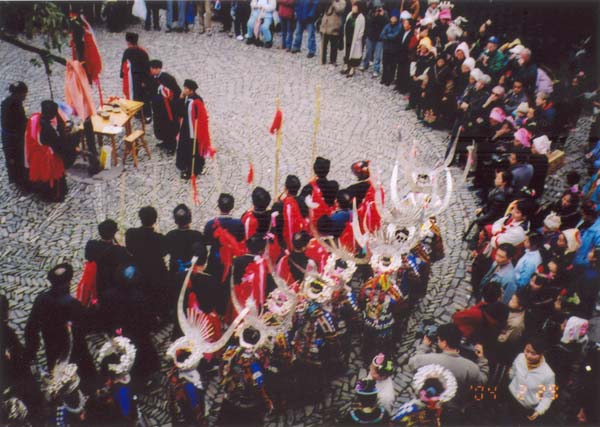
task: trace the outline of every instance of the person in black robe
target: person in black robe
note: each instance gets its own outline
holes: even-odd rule
[[[168,232],[165,237],[166,251],[170,256],[169,265],[170,282],[169,301],[173,302],[169,308],[169,314],[174,319],[177,297],[179,289],[177,285],[182,281],[178,279],[178,274],[185,274],[186,270],[191,266],[191,260],[194,254],[193,249],[196,244],[204,244],[204,236],[200,231],[191,229],[192,214],[189,208],[184,204],[180,204],[173,210],[173,215],[177,228]]]
[[[27,120],[23,104],[28,92],[27,84],[20,81],[9,86],[10,95],[1,102],[1,112],[2,142],[6,165],[9,183],[14,183],[22,188],[26,188],[28,183],[28,173],[24,163],[24,139]]]
[[[130,263],[119,268],[116,274],[115,285],[106,291],[104,298],[105,303],[100,308],[100,316],[108,322],[108,329],[114,332],[118,329],[122,329],[122,335],[130,338],[137,349],[135,361],[132,370],[132,379],[134,386],[144,384],[149,385],[160,373],[160,359],[151,339],[151,331],[155,329],[156,325],[152,311],[148,309],[149,303],[145,295],[145,285],[142,281],[141,271],[134,265]]]
[[[220,315],[224,315],[229,299],[229,276],[225,273],[226,263],[232,260],[223,260],[223,255],[221,249],[221,242],[215,234],[218,230],[227,234],[230,239],[241,244],[244,240],[245,235],[243,223],[239,219],[231,217],[231,212],[234,207],[234,198],[229,194],[223,193],[219,195],[218,204],[219,215],[207,222],[203,233],[207,243],[210,247],[206,272],[214,276],[221,284],[221,293],[219,297],[216,310]],[[232,248],[228,248],[227,252],[231,252]]]
[[[66,354],[69,344],[69,335],[66,327],[67,323],[71,323],[73,346],[71,357],[71,361],[78,365],[79,373],[85,388],[88,386],[93,387],[96,373],[94,365],[85,340],[85,332],[91,324],[91,316],[81,305],[79,301],[70,295],[69,288],[73,273],[72,265],[64,263],[56,266],[48,272],[47,279],[51,284],[51,288],[37,296],[33,304],[25,329],[25,360],[29,362],[34,361],[40,344],[39,335],[40,331],[44,342],[47,364],[50,372],[58,360]]]
[[[161,142],[158,147],[165,150],[168,154],[174,154],[176,146],[176,137],[179,130],[179,124],[175,112],[175,107],[176,101],[181,97],[181,90],[175,78],[171,75],[162,71],[163,63],[159,60],[152,60],[150,63],[150,74],[153,79],[151,86],[151,96],[154,125],[154,134]]]
[[[193,144],[197,142],[193,136],[194,129],[190,129],[191,120],[190,115],[193,102],[196,100],[203,102],[202,98],[196,93],[198,86],[196,82],[188,79],[184,81],[183,88],[176,108],[178,117],[181,118],[181,125],[179,131],[179,138],[176,155],[176,166],[181,172],[181,178],[186,180],[189,179],[192,173],[192,164],[193,162],[194,175],[200,175],[204,169],[205,160],[197,148],[194,150]]]
[[[307,195],[312,195],[313,191],[313,185],[317,185],[320,190],[326,204],[330,207],[334,206],[339,185],[336,181],[327,179],[327,176],[330,170],[330,160],[322,157],[317,157],[313,165],[313,169],[315,176],[308,184],[304,186],[301,192],[300,197],[304,199]]]
[[[252,200],[253,208],[247,211],[242,215],[241,220],[244,225],[247,239],[253,234],[256,233],[266,233],[270,230],[271,216],[271,212],[268,208],[271,201],[271,196],[268,191],[261,187],[256,187],[253,191],[251,196]],[[253,224],[256,224],[255,230]]]
[[[34,379],[26,359],[25,348],[21,343],[16,333],[8,324],[9,312],[9,305],[8,298],[4,295],[0,295],[0,317],[1,325],[0,356],[3,360],[0,364],[0,390],[5,391],[10,390],[11,397],[16,397],[23,401],[27,406],[29,419],[35,422],[39,417],[43,402],[43,397]]]
[[[131,262],[131,256],[125,247],[119,245],[115,238],[118,228],[117,223],[111,219],[107,219],[98,225],[98,229],[100,240],[93,239],[88,241],[85,248],[85,260],[96,263],[96,287],[99,303],[103,305],[103,298],[106,291],[115,285],[115,275],[119,267],[127,263]]]
[[[126,37],[127,47],[123,54],[121,62],[120,77],[124,78],[124,65],[128,60],[131,67],[131,73],[132,79],[130,93],[133,100],[144,102],[143,112],[146,123],[150,123],[152,111],[150,101],[149,103],[147,94],[149,82],[149,56],[145,49],[138,45],[138,33],[127,32]]]
[[[162,318],[166,315],[169,308],[164,302],[164,295],[168,290],[168,274],[163,257],[167,254],[166,241],[164,235],[153,230],[157,219],[157,210],[149,205],[140,209],[138,214],[142,227],[128,229],[125,235],[126,248],[132,254],[134,263],[139,270],[141,281],[145,287],[143,291],[149,305],[147,309],[156,316]]]

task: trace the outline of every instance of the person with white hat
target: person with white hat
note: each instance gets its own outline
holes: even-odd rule
[[[551,142],[545,134],[541,136],[533,139],[531,150],[531,154],[528,162],[533,166],[534,172],[529,186],[536,191],[536,197],[542,197],[544,190],[544,186],[549,167],[548,155],[550,151]]]

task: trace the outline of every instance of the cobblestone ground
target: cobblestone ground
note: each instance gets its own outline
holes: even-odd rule
[[[201,205],[194,208],[194,226],[200,228],[216,212],[216,198],[220,191],[232,192],[237,202],[234,213],[240,216],[249,206],[251,187],[245,182],[249,159],[255,164],[255,185],[273,189],[274,139],[267,133],[275,110],[275,100],[279,95],[284,116],[280,178],[294,172],[305,182],[310,178],[310,162],[315,106],[315,87],[321,85],[321,121],[318,133],[318,154],[333,160],[330,176],[344,186],[351,183],[350,163],[368,157],[384,179],[390,175],[397,143],[396,128],[402,128],[406,144],[416,140],[423,151],[433,158],[443,155],[445,133],[427,129],[418,124],[413,113],[404,111],[405,101],[389,89],[372,80],[367,72],[349,80],[331,66],[324,66],[302,54],[292,55],[278,49],[257,49],[220,34],[210,37],[204,35],[146,32],[139,26],[140,44],[147,49],[151,57],[163,60],[165,70],[173,74],[181,85],[185,78],[195,79],[210,115],[212,136],[218,151],[216,160],[208,163],[207,173],[199,181]],[[125,228],[138,225],[137,209],[151,203],[159,212],[159,229],[164,232],[172,228],[171,211],[180,202],[190,203],[190,188],[180,178],[173,159],[153,148],[151,161],[143,153],[137,170],[128,162],[124,174],[119,168],[99,179],[86,179],[81,171],[71,170],[68,177],[69,193],[65,203],[53,205],[21,193],[8,183],[4,167],[0,172],[0,283],[11,304],[10,323],[21,335],[33,300],[37,294],[48,287],[45,277],[47,270],[59,262],[71,261],[77,273],[81,271],[85,242],[96,235],[96,224],[107,217],[115,219]],[[458,185],[449,208],[440,219],[446,247],[446,258],[434,264],[427,295],[408,317],[399,344],[395,384],[399,398],[397,407],[411,396],[410,377],[405,365],[414,351],[414,328],[425,318],[433,318],[440,323],[449,321],[452,313],[466,305],[470,291],[467,269],[468,251],[460,239],[465,221],[475,209],[475,201],[464,185]],[[353,352],[349,371],[331,383],[325,402],[266,417],[267,426],[323,425],[332,423],[349,404],[353,395],[352,388],[364,364]],[[0,54],[4,63],[0,77],[2,97],[10,81],[25,80],[31,89],[27,104],[29,112],[38,111],[40,101],[50,96],[43,70],[29,65],[30,55],[0,42]],[[120,94],[119,64],[124,44],[124,34],[110,34],[99,28],[96,33],[104,64],[102,80],[104,96]],[[165,406],[164,389],[157,388],[140,395],[144,410],[155,425],[168,425],[170,421]],[[222,397],[214,379],[207,390],[210,421],[214,423]],[[581,170],[581,155],[575,152],[576,141],[583,141],[584,126],[568,140],[569,160]],[[168,344],[171,326],[155,335],[155,343],[163,355]],[[57,65],[52,80],[55,93],[62,93],[64,69]],[[91,336],[90,345],[96,352],[100,338]],[[156,140],[149,128],[150,147],[154,147]],[[562,185],[561,177],[550,181],[557,188]],[[454,171],[455,179],[459,179],[460,171]]]

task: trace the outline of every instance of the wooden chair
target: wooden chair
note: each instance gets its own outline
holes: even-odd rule
[[[123,165],[125,165],[126,160],[129,154],[131,153],[133,159],[134,167],[138,167],[138,148],[143,147],[147,154],[149,159],[151,159],[151,154],[144,137],[145,132],[142,130],[134,130],[131,134],[127,135],[124,139],[125,144],[123,156]]]

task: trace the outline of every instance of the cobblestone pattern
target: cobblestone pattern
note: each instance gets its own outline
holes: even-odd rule
[[[216,212],[216,197],[220,191],[231,192],[237,200],[234,215],[241,215],[249,206],[251,187],[245,182],[249,159],[255,164],[255,184],[273,190],[274,138],[267,132],[275,110],[275,98],[280,97],[284,118],[280,174],[282,183],[288,173],[295,173],[304,183],[310,176],[311,143],[313,132],[316,84],[321,86],[321,122],[318,133],[318,154],[333,160],[330,176],[343,186],[351,183],[350,163],[367,157],[385,181],[390,174],[397,145],[396,128],[402,127],[405,145],[417,141],[420,149],[433,158],[444,154],[444,133],[427,129],[418,124],[413,113],[404,111],[406,102],[393,92],[373,81],[367,72],[348,79],[331,66],[321,66],[316,58],[308,60],[304,54],[291,55],[277,49],[257,49],[220,34],[211,37],[189,34],[146,32],[139,28],[141,45],[147,49],[151,57],[163,60],[165,71],[173,74],[181,85],[185,78],[195,79],[209,112],[211,133],[218,152],[216,160],[208,163],[207,172],[199,181],[201,205],[193,208],[193,227],[200,228]],[[190,188],[180,179],[173,160],[153,148],[151,161],[143,153],[137,171],[128,160],[124,176],[119,168],[102,179],[81,178],[81,173],[71,171],[68,177],[69,193],[65,202],[57,205],[46,204],[29,195],[24,195],[8,184],[5,169],[0,170],[0,282],[11,303],[10,323],[21,335],[34,297],[48,286],[45,277],[47,270],[59,262],[71,261],[77,273],[81,271],[85,241],[96,236],[96,224],[107,217],[115,219],[125,228],[138,225],[137,209],[149,203],[159,210],[159,229],[164,232],[172,228],[171,211],[179,202],[190,202]],[[465,218],[476,208],[475,201],[464,185],[457,185],[450,207],[439,219],[445,241],[446,257],[433,266],[427,295],[408,317],[399,345],[395,385],[399,396],[397,406],[411,397],[410,375],[405,366],[414,349],[414,329],[424,318],[433,318],[440,323],[449,321],[453,312],[467,305],[470,289],[467,273],[468,253],[461,239]],[[323,403],[268,416],[265,422],[268,426],[330,425],[350,404],[356,379],[365,372],[362,360],[353,352],[349,372],[331,383],[327,397]],[[32,55],[0,42],[0,55],[4,58],[0,82],[2,97],[10,81],[25,80],[30,88],[27,104],[29,112],[38,111],[40,101],[50,96],[43,70],[28,64]],[[96,35],[103,57],[104,69],[101,77],[104,96],[120,94],[119,64],[124,44],[124,34],[113,34],[98,28]],[[158,388],[141,395],[143,408],[155,425],[169,425],[163,389]],[[223,396],[213,379],[208,389],[209,419],[213,424]],[[583,138],[583,129],[572,135],[567,145],[570,150],[567,160],[581,166],[582,158],[571,149]],[[155,342],[162,353],[167,349],[171,326],[155,335]],[[57,65],[52,79],[55,93],[62,93],[64,69]],[[98,349],[100,337],[90,337],[90,346],[95,353]],[[150,146],[154,147],[156,140],[148,128]],[[549,181],[558,188],[563,182],[559,179]],[[124,187],[125,203],[121,205],[121,193]],[[460,171],[454,170],[455,179],[459,181]]]

